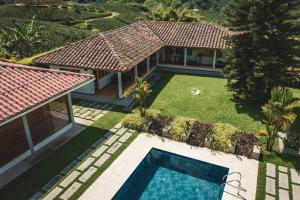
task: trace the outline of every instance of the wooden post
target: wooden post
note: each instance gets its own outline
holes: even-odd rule
[[[74,118],[72,106],[72,100],[70,92],[67,96],[67,109],[69,118],[73,124],[74,121]]]
[[[30,149],[31,154],[35,154],[33,153],[35,152],[33,143],[31,135],[30,130],[27,119],[26,115],[23,115],[22,118],[22,120],[25,132],[28,145]]]
[[[151,56],[147,57],[147,73],[149,73],[150,69],[150,57]]]
[[[99,70],[96,70],[96,90],[99,90]]]
[[[187,62],[187,48],[184,48],[184,66],[186,66]]]
[[[118,72],[118,95],[119,99],[123,98],[123,94],[122,81],[122,73],[120,72]]]
[[[134,67],[134,76],[135,82],[138,76],[138,66],[136,64]]]
[[[217,50],[215,48],[214,52],[213,61],[213,67],[215,70],[216,64],[216,58]]]

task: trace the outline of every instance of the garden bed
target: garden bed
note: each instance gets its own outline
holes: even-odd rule
[[[187,143],[193,146],[202,147],[206,147],[215,150],[238,155],[246,156],[250,158],[258,159],[259,152],[257,147],[258,139],[254,133],[239,130],[239,129],[231,125],[223,123],[217,123],[213,124],[200,122],[194,119],[183,117],[178,117],[161,115],[157,110],[148,110],[143,118],[138,110],[134,110],[133,113],[129,114],[123,119],[122,123],[124,127],[147,132],[174,140]]]

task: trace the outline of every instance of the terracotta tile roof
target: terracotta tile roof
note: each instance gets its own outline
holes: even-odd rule
[[[162,41],[155,35],[151,29],[147,27],[144,23],[138,22],[112,31],[101,33],[95,36],[71,44],[62,48],[53,51],[38,58],[34,59],[35,63],[51,64],[56,65],[71,66],[80,68],[97,69],[112,71],[126,71],[143,60],[154,52],[160,49],[163,45]]]
[[[144,21],[148,26],[155,34],[159,36],[166,46],[185,47],[203,48],[220,49],[224,49],[228,47],[228,41],[226,41],[226,37],[230,36],[235,34],[235,32],[229,30],[228,28],[213,24],[194,22],[172,22],[150,21]]]
[[[226,28],[213,24],[208,24],[193,22],[168,22],[140,21],[121,28],[106,32],[100,33],[97,35],[71,44],[43,55],[33,60],[36,63],[58,65],[82,68],[125,72],[161,48],[165,46],[192,47],[204,48],[223,49],[228,46],[225,37],[236,34]]]
[[[67,92],[68,92],[94,78],[92,75],[76,74],[76,73],[45,69],[14,64],[4,62],[0,62],[0,124],[5,121],[30,109]]]

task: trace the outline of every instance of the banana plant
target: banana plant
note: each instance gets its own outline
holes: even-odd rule
[[[291,126],[294,122],[297,116],[293,111],[295,108],[300,106],[300,100],[294,99],[292,91],[286,88],[282,87],[276,87],[271,90],[271,97],[269,101],[262,107],[262,112],[266,118],[262,121],[265,125],[265,130],[260,132],[260,135],[263,135],[267,137],[267,145],[266,147],[268,151],[272,150],[278,131],[288,131]]]

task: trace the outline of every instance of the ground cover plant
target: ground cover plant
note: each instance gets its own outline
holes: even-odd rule
[[[209,138],[213,132],[213,127],[211,124],[205,123],[201,123],[197,121],[193,124],[193,125],[191,129],[187,143],[191,145],[196,146],[204,147],[205,145],[206,138]]]
[[[236,146],[235,147],[235,152],[233,153],[240,155],[244,155],[250,157],[252,153],[255,144],[256,145],[257,145],[259,140],[258,139],[255,135],[255,134],[250,132],[244,131],[240,132],[239,132],[235,135],[234,136],[234,141]]]
[[[238,131],[239,130],[235,127],[231,125],[222,123],[217,123],[213,125],[213,131],[209,139],[210,143],[210,146],[212,149],[222,151],[228,153],[232,152],[232,148],[230,147],[234,146],[233,141],[234,143],[234,136]]]

